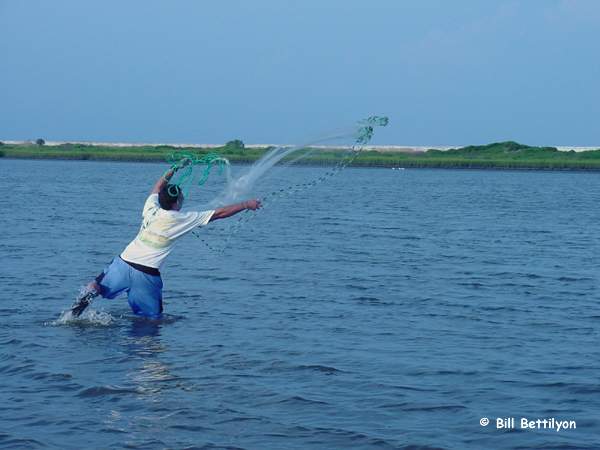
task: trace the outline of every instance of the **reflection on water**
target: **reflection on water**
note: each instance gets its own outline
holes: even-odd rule
[[[142,338],[160,336],[160,333],[163,322],[162,320],[155,320],[135,317],[131,317],[130,324],[127,335],[134,339],[138,338]],[[157,341],[151,339],[149,341]]]
[[[159,321],[133,317],[131,319],[123,345],[127,354],[130,355],[134,364],[127,376],[139,390],[141,392],[152,397],[156,397],[161,391],[162,387],[160,382],[176,379],[170,372],[168,365],[164,363],[159,359],[162,354],[168,351],[168,347],[163,344],[160,338],[161,328],[164,325]]]

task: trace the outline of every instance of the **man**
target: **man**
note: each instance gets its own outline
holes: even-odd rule
[[[111,299],[126,291],[128,295],[128,302],[134,314],[155,319],[160,318],[163,310],[162,303],[162,281],[159,270],[178,239],[198,227],[204,226],[212,221],[229,217],[245,210],[255,210],[261,208],[261,202],[255,199],[204,212],[180,212],[184,199],[180,186],[168,183],[176,171],[191,162],[186,161],[181,165],[169,170],[156,182],[143,207],[143,220],[139,233],[120,255],[113,260],[96,279],[89,284],[72,308],[72,315],[77,318],[97,295]]]

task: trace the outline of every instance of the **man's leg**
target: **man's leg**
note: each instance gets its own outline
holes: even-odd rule
[[[71,310],[74,317],[78,317],[89,305],[92,299],[100,295],[105,298],[112,299],[130,287],[129,266],[117,256],[94,281],[90,282],[82,294],[73,306]]]
[[[79,317],[82,313],[90,304],[93,298],[97,297],[100,293],[100,288],[96,281],[92,281],[87,285],[85,289],[80,295],[73,305],[71,311],[73,317]]]
[[[132,269],[131,278],[132,278],[131,287],[128,293],[128,301],[133,312],[137,315],[150,318],[157,319],[161,317],[163,309],[162,302],[162,290],[163,284],[160,276],[150,275],[134,269]]]

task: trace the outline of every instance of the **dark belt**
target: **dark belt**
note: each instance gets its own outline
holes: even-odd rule
[[[146,266],[139,264],[134,263],[121,258],[123,261],[135,269],[147,274],[156,276],[160,276],[160,273],[158,269],[151,267]]]

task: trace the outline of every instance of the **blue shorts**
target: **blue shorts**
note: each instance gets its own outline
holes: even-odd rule
[[[123,292],[127,292],[128,296],[128,302],[134,314],[152,318],[160,318],[163,310],[162,303],[162,290],[163,284],[160,275],[151,275],[136,269],[128,264],[119,257],[116,257],[104,270],[96,279],[96,281],[100,288],[100,295],[105,298],[113,299]]]

